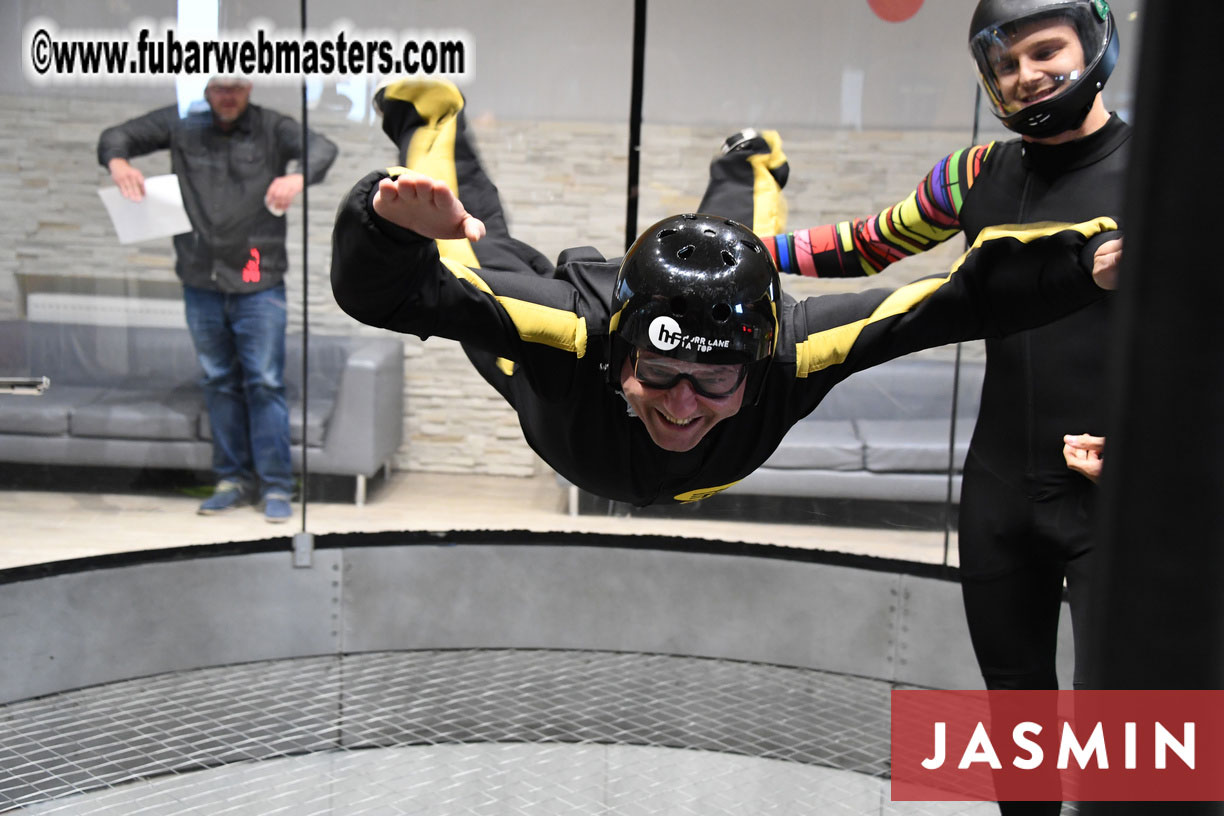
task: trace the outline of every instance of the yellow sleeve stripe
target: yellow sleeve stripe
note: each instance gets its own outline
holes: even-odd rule
[[[955,229],[943,229],[936,226],[923,219],[915,191],[908,196],[898,207],[898,223],[904,227],[906,234],[923,242],[924,246],[927,242],[942,242],[959,230]]]
[[[907,232],[895,232],[891,227],[890,220],[887,216],[889,211],[884,211],[877,219],[877,224],[882,237],[889,243],[900,249],[908,255],[914,255],[920,253],[924,247],[910,240],[911,234]],[[904,213],[898,213],[899,217]]]
[[[809,335],[805,340],[796,344],[796,376],[802,378],[812,373],[844,362],[864,328],[872,323],[905,313],[924,300],[947,282],[946,278],[921,280],[901,287],[893,292],[866,318]]]
[[[455,277],[468,283],[480,291],[493,296],[509,315],[521,339],[527,342],[537,343],[573,353],[580,358],[586,354],[588,336],[585,319],[569,311],[504,296],[496,296],[485,281],[475,272],[452,259],[443,257],[442,262]]]
[[[1103,232],[1118,230],[1115,219],[1104,216],[1076,224],[1057,222],[1044,222],[1021,225],[999,225],[983,229],[978,235],[972,246],[953,265],[951,271],[955,272],[960,268],[968,255],[975,249],[992,240],[1003,238],[1011,238],[1023,243],[1029,243],[1034,240],[1067,230],[1073,230],[1088,238]]]
[[[841,244],[841,250],[846,253],[854,251],[854,245],[851,230],[851,224],[848,220],[836,223],[836,231]]]
[[[475,268],[479,268],[479,262],[468,239],[440,239],[436,241],[441,257],[450,258],[462,264]]]
[[[527,342],[538,343],[573,353],[580,358],[586,354],[587,336],[585,319],[567,311],[506,297],[497,297],[498,301],[510,316],[521,338]]]
[[[465,281],[481,291],[492,296],[493,292],[486,282],[475,272],[452,258],[442,256],[441,261],[456,278]]]

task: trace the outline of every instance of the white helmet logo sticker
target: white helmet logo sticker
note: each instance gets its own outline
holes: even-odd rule
[[[730,349],[730,339],[687,335],[683,333],[679,324],[674,318],[667,316],[658,316],[650,323],[648,334],[651,344],[660,351],[669,351],[679,347],[687,351],[693,351],[704,354],[717,349]]]
[[[673,349],[679,344],[683,336],[678,321],[668,316],[659,316],[652,321],[649,327],[648,334],[652,345],[658,349],[665,351]]]

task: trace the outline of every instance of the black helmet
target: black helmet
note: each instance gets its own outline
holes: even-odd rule
[[[969,34],[969,47],[977,66],[978,74],[994,113],[1009,130],[1036,138],[1052,136],[1080,126],[1116,64],[1119,48],[1114,20],[1106,0],[981,0],[973,14]],[[1023,33],[1026,24],[1052,20],[1068,23],[1075,29],[1083,48],[1085,66],[1082,73],[1075,72],[1061,78],[1062,86],[1057,95],[1023,107],[1008,102],[1004,97],[999,80],[999,68],[1006,63],[999,58],[1008,53],[1013,37]]]
[[[629,348],[635,346],[687,361],[713,364],[768,363],[776,347],[778,332],[777,304],[781,296],[778,270],[763,243],[748,227],[725,218],[703,214],[686,214],[665,218],[644,231],[627,252],[619,268],[613,292],[609,330],[613,340],[608,375],[614,386],[619,387],[620,370]]]

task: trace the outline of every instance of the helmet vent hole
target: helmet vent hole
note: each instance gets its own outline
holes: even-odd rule
[[[683,260],[687,260],[695,252],[695,247],[690,244],[682,248],[677,253],[677,257]]]
[[[755,253],[759,253],[760,249],[758,245],[745,240],[741,240],[740,244],[746,248],[749,249]]]
[[[662,239],[669,237],[677,233],[676,229],[669,228],[665,228],[658,233],[657,238]]]
[[[736,258],[729,250],[723,249],[721,252],[721,256],[725,265],[730,266],[734,266],[736,263]]]
[[[716,231],[708,227],[703,230],[704,235],[712,237],[717,235]]]
[[[714,320],[721,323],[727,321],[731,315],[731,307],[725,303],[719,303],[712,307],[711,314]]]
[[[681,296],[673,297],[669,304],[672,314],[676,316],[683,316],[687,311],[687,303],[685,298]]]

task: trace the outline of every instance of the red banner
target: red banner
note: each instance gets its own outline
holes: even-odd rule
[[[892,801],[1224,801],[1224,691],[955,691],[901,690],[892,692]]]

